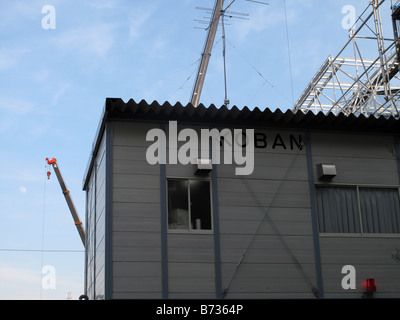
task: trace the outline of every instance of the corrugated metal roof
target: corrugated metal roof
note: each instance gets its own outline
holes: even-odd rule
[[[235,106],[228,109],[225,105],[218,108],[214,105],[207,107],[201,104],[196,108],[190,103],[185,106],[178,102],[174,106],[167,102],[160,104],[155,101],[150,104],[143,100],[137,103],[132,99],[126,102],[119,98],[107,98],[105,106],[105,117],[108,119],[132,119],[164,121],[173,120],[192,123],[211,123],[253,126],[291,128],[315,130],[334,130],[347,131],[376,132],[396,134],[400,132],[400,120],[393,117],[388,118],[383,116],[377,117],[374,116],[366,117],[362,115],[357,116],[353,114],[347,115],[342,113],[338,115],[321,113],[315,114],[311,112],[304,113],[301,111],[294,112],[291,110],[283,111],[279,109],[273,111],[267,108],[261,111],[258,107],[251,110],[247,107],[240,109]]]

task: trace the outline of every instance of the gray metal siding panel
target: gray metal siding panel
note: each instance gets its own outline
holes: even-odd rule
[[[395,139],[395,147],[393,148],[394,152],[394,154],[396,157],[397,162],[398,180],[398,184],[400,184],[400,137],[396,136]]]
[[[160,178],[155,175],[128,174],[124,174],[114,173],[113,176],[113,184],[115,188],[132,188],[133,182],[142,189],[158,189],[159,187],[159,179]]]
[[[147,162],[139,161],[127,160],[123,160],[116,158],[115,158],[113,162],[113,173],[127,174],[158,175],[158,171],[154,171],[154,166],[149,165]]]
[[[255,171],[249,176],[244,177],[234,176],[234,165],[218,165],[218,194],[219,200],[222,282],[223,287],[228,285],[226,298],[292,298],[296,297],[313,298],[314,296],[308,282],[316,283],[315,274],[315,260],[314,256],[306,158],[304,150],[273,150],[267,149],[256,149],[255,158]],[[305,277],[293,261],[293,255],[297,260],[306,275]],[[260,224],[267,209],[269,214]],[[242,180],[247,180],[245,185]]]
[[[213,171],[212,172],[212,204],[213,218],[214,240],[214,253],[215,261],[214,259],[215,269],[215,284],[216,298],[223,298],[222,283],[221,258],[220,230],[219,200],[218,195],[218,172],[217,165],[213,163],[212,167]]]
[[[91,272],[86,271],[86,293],[90,299],[103,299],[105,295],[105,186],[105,170],[106,138],[103,136],[100,143],[97,155],[94,160],[94,170],[92,170],[88,183],[88,188],[86,191],[88,194],[88,208],[90,217],[86,217],[87,223],[86,227],[87,241],[86,247],[88,258],[86,268],[91,268]]]
[[[334,183],[369,184],[397,185],[399,183],[398,176],[393,174],[397,170],[397,166],[395,158],[388,150],[388,146],[394,147],[394,139],[390,136],[381,136],[349,134],[333,134],[319,133],[317,134],[312,134],[313,148],[313,163],[332,163],[336,165],[337,175],[333,180]],[[317,183],[318,178],[315,165],[314,166],[314,175]]]
[[[105,274],[105,278],[104,299],[112,299],[113,274],[112,267],[112,221],[113,213],[112,209],[113,189],[112,182],[113,154],[113,150],[114,128],[113,122],[107,121],[105,129],[106,142],[105,149],[106,149],[105,158],[106,163],[105,170],[105,240],[104,251],[105,249],[105,263],[104,270]]]
[[[212,234],[180,234],[168,233],[168,281],[169,297],[182,298],[186,298],[188,293],[193,298],[215,298],[215,268],[214,263],[215,259],[214,252],[214,238]]]
[[[144,248],[149,247],[156,247],[159,245],[160,241],[156,234],[148,232],[123,232],[113,232],[113,242],[115,247],[131,247],[136,246]]]
[[[93,203],[95,198],[93,190],[94,180],[94,174],[88,179],[86,192],[87,194],[87,202],[86,225],[86,240],[85,251],[86,255],[85,276],[85,294],[91,299],[95,299],[95,250],[92,249],[94,245],[95,238],[95,234],[94,232],[95,228],[94,207]],[[96,171],[94,170],[91,172],[93,173]]]
[[[136,203],[134,208],[132,208],[132,203],[128,202],[114,202],[113,205],[114,217],[130,217],[133,210],[135,213],[135,217],[152,217],[154,218],[159,217],[159,203]]]
[[[334,179],[334,183],[365,184],[398,185],[398,177],[392,174],[397,171],[397,166],[393,159],[377,158],[363,158],[328,156],[314,156],[314,163],[331,163],[336,165],[337,175]],[[318,178],[315,171],[314,175]],[[315,165],[314,170],[316,170]]]
[[[167,213],[167,195],[166,166],[165,164],[160,164],[160,202],[161,224],[161,264],[162,280],[161,278],[162,284],[162,298],[168,298],[168,289],[169,285],[168,280],[168,247],[167,240],[168,242],[167,233],[167,224],[168,220]]]
[[[131,217],[127,218],[119,217],[114,217],[113,225],[113,232],[127,232],[131,233],[138,232],[146,232],[144,233],[151,232],[156,233],[160,231],[160,221],[159,217],[155,218],[139,217]]]
[[[160,183],[159,179],[160,169],[158,165],[153,166],[148,164],[145,157],[146,151],[146,133],[153,125],[136,124],[127,122],[115,122],[114,127],[113,166],[113,254],[112,258],[113,264],[113,298],[161,298],[162,291],[161,280],[162,275],[161,268],[161,243],[160,232],[161,228],[160,205]]]
[[[376,298],[400,298],[400,285],[399,264],[394,261],[391,255],[395,252],[396,247],[399,242],[399,238],[363,238],[357,237],[353,238],[347,237],[342,238],[336,237],[320,237],[322,257],[325,294],[326,298],[335,298],[347,296],[361,298],[364,291],[363,285],[363,281],[368,278],[374,278],[377,286]],[[355,267],[356,271],[356,289],[344,290],[340,283],[345,275],[341,273],[342,267],[346,265],[351,265]]]
[[[134,186],[136,187],[128,188],[114,188],[115,195],[114,196],[114,202],[133,203],[155,203],[159,202],[159,194],[157,193],[158,189],[141,189],[139,185]]]
[[[113,259],[113,262],[150,262],[148,261],[157,262],[161,262],[161,249],[158,247],[151,247],[127,246],[122,247],[114,247],[112,259]],[[119,275],[118,274],[114,274],[114,277]]]
[[[308,182],[308,186],[310,202],[311,220],[313,236],[314,253],[315,261],[316,283],[316,287],[313,288],[314,295],[318,298],[324,298],[324,289],[322,276],[321,255],[318,228],[317,213],[316,200],[314,180],[313,160],[312,153],[312,141],[311,137],[310,132],[306,132],[306,146],[307,164]]]
[[[393,146],[394,140],[392,136],[361,134],[349,134],[337,132],[331,133],[316,132],[311,134],[313,146],[313,155],[340,156],[344,157],[371,158],[390,158],[390,153],[387,148],[387,143]]]
[[[126,298],[133,297],[132,293],[142,295],[142,294],[151,293],[155,296],[159,297],[159,293],[161,290],[161,277],[151,276],[129,276],[120,277],[116,274],[113,279],[113,295],[124,293],[126,294]]]
[[[282,180],[286,174],[286,180],[297,181],[307,181],[307,173],[304,169],[306,164],[306,158],[304,155],[286,154],[272,154],[265,152],[264,156],[260,154],[255,154],[254,165],[254,171],[250,176],[246,176],[246,178],[251,178],[269,180]],[[238,166],[234,164],[230,165],[223,164],[218,167],[218,174],[219,178],[230,178],[235,177],[235,170]],[[291,166],[289,172],[286,171],[289,166]]]
[[[279,263],[283,264],[285,263],[289,264],[293,264],[292,258],[285,249],[284,247],[269,248],[261,247],[257,244],[253,244],[253,246],[249,250],[245,257],[240,268],[245,268],[245,264],[265,264],[265,270],[267,270],[271,265]],[[310,264],[310,268],[313,268],[314,256],[313,252],[309,250],[305,249],[300,249],[296,250],[290,249],[298,261],[302,264]],[[241,250],[237,248],[233,248],[229,249],[226,249],[222,252],[221,257],[223,263],[233,263],[238,262],[241,257],[243,253],[244,249]],[[288,293],[291,293],[290,288],[288,288]]]

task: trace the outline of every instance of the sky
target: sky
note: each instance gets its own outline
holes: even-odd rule
[[[84,249],[53,170],[48,180],[45,158],[56,158],[63,176],[82,221],[85,221],[85,194],[82,189],[82,182],[106,97],[140,100],[188,104],[190,100],[200,57],[205,41],[207,26],[197,20],[210,21],[207,11],[199,8],[213,8],[215,0],[0,0],[0,299],[44,300],[77,299],[84,293]],[[358,17],[368,5],[370,0],[260,0],[270,5],[241,0],[234,0],[229,8],[247,19],[225,18],[227,91],[231,106],[287,111],[291,108],[314,74],[329,55],[335,56],[348,40],[349,31],[345,22],[353,16],[346,9],[351,8]],[[224,101],[224,74],[222,52],[223,44],[220,26],[217,33],[200,101],[206,106],[214,105],[220,107]],[[393,37],[390,15],[390,0],[386,0],[381,9],[385,35]],[[378,54],[373,48],[366,53],[375,59]],[[225,7],[231,2],[225,0]]]

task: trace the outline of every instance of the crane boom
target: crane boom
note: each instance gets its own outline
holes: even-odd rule
[[[56,160],[55,158],[51,159],[46,158],[46,160],[48,164],[53,166],[54,172],[55,172],[62,190],[62,192],[65,198],[75,223],[77,229],[82,241],[84,246],[85,246],[85,232],[76,210],[69,192],[63,179]]]
[[[196,79],[193,90],[191,102],[194,107],[198,106],[202,89],[204,83],[205,77],[207,70],[216,33],[219,22],[220,17],[222,13],[224,0],[216,0],[213,13],[210,24],[208,28],[208,32],[198,71]]]

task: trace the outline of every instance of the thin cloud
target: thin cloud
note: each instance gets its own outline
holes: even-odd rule
[[[152,10],[140,10],[135,13],[133,17],[130,18],[129,25],[129,34],[130,40],[134,40],[140,36],[142,27],[144,27],[146,23],[152,14]]]
[[[250,34],[255,33],[265,33],[266,30],[271,29],[277,26],[284,26],[285,20],[286,19],[284,10],[283,6],[275,7],[267,6],[257,7],[259,9],[251,13],[248,20],[236,21],[233,25],[235,32],[235,37],[237,37],[239,41],[245,40]],[[288,21],[292,24],[297,16],[294,11],[288,8],[287,15]]]
[[[12,99],[6,99],[0,100],[0,110],[6,111],[10,114],[21,116],[27,115],[32,109],[34,105],[32,103],[17,99],[10,98]]]
[[[101,58],[105,58],[108,52],[112,47],[114,41],[112,29],[113,29],[112,25],[103,23],[102,23],[91,26],[75,29],[68,31],[64,33],[56,40],[59,46],[65,49],[72,50],[76,52],[83,52],[90,55],[94,55]]]
[[[70,84],[68,83],[64,84],[63,84],[61,88],[53,95],[53,104],[56,104],[58,102],[59,98],[63,96],[70,86]]]
[[[115,7],[115,1],[110,0],[98,1],[100,0],[96,0],[88,3],[89,7],[96,9],[110,9]]]
[[[5,265],[0,265],[0,299],[5,300],[12,300],[17,299],[21,300],[28,299],[34,299],[39,296],[40,292],[41,280],[41,276],[40,271],[34,271],[30,269],[13,267]]]
[[[4,264],[0,266],[0,299],[5,300],[27,300],[43,298],[44,299],[53,299],[64,300],[67,296],[67,292],[72,292],[74,299],[77,299],[83,290],[81,282],[78,282],[77,279],[57,273],[56,274],[56,289],[53,290],[49,289],[47,290],[42,288],[42,277],[41,268],[35,269],[23,268]]]
[[[18,49],[0,48],[0,70],[3,70],[8,69],[13,67],[18,64],[19,59],[29,50],[23,49]]]
[[[9,283],[22,282],[28,284],[40,284],[40,273],[36,271],[36,272],[32,271],[32,270],[1,265],[0,268],[0,283],[4,284],[5,283]]]

